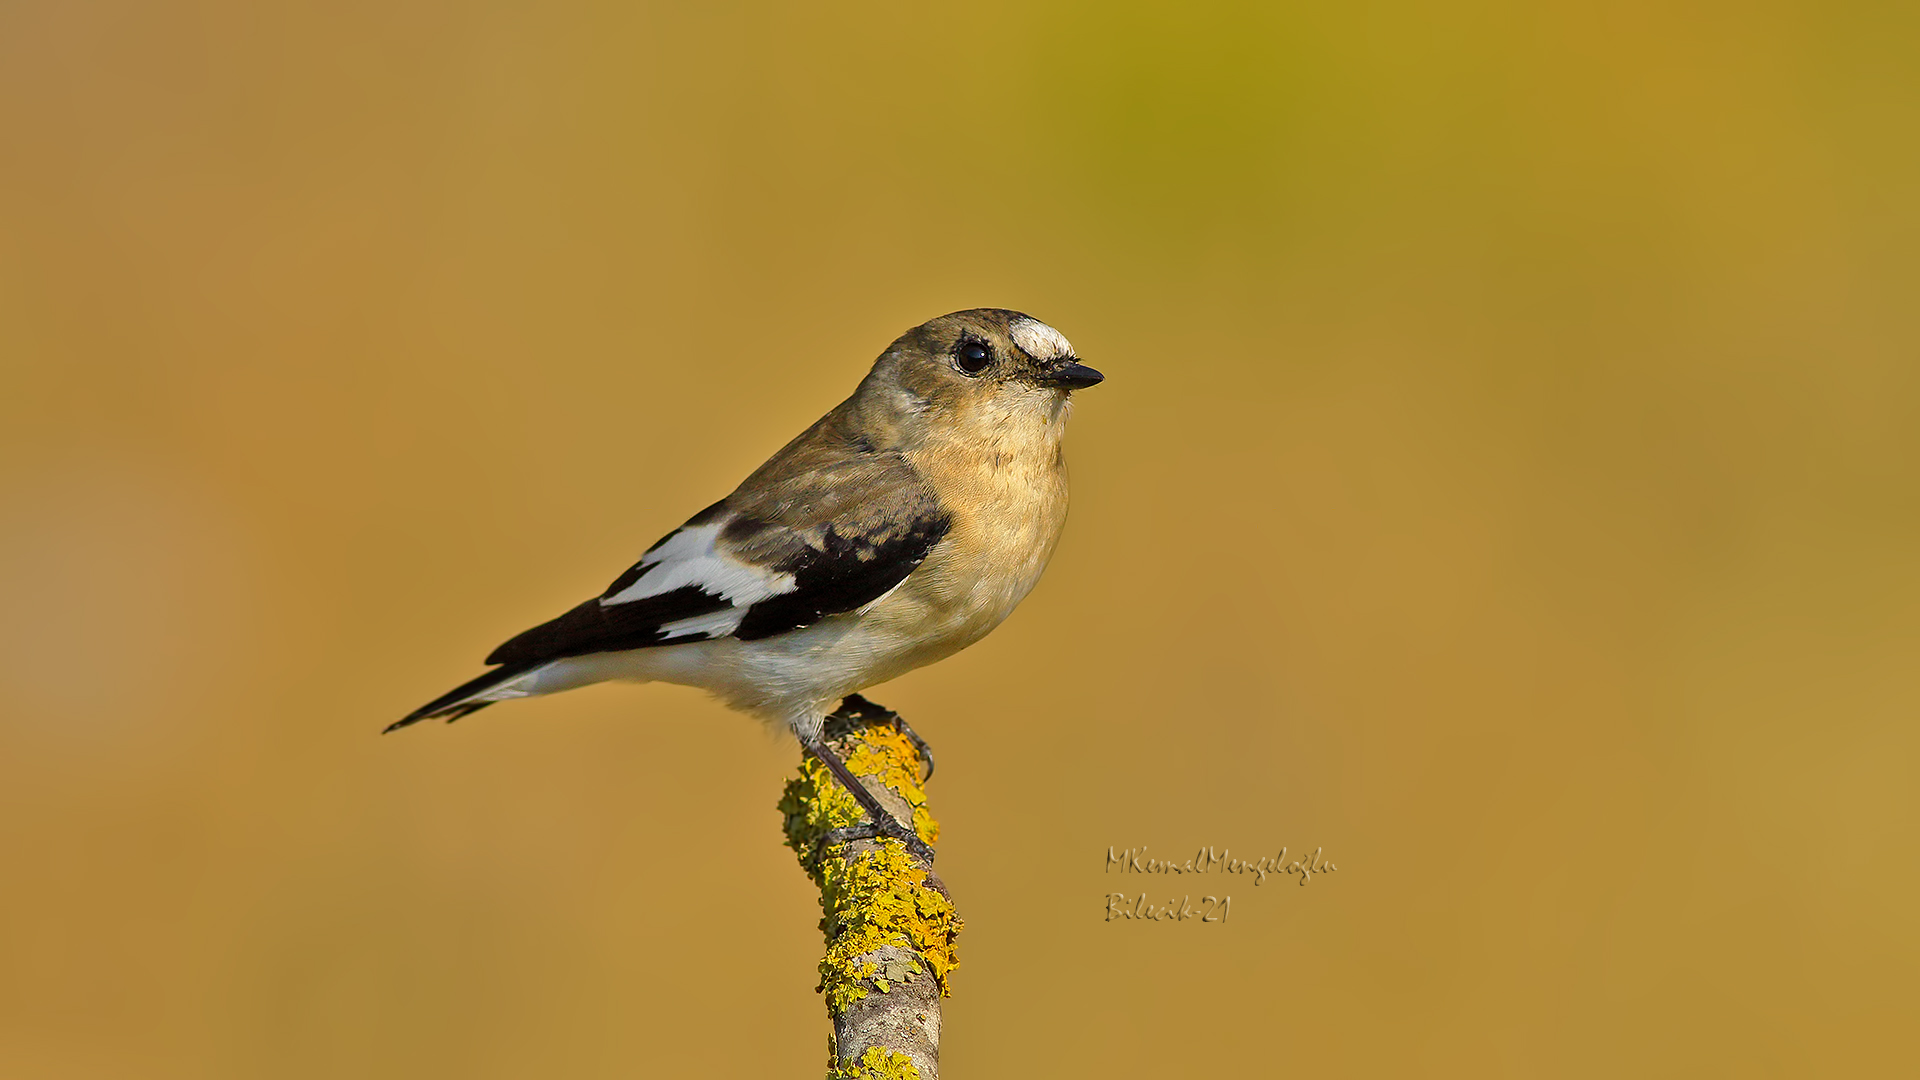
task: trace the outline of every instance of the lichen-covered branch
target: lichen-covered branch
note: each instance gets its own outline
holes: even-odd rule
[[[820,986],[832,1023],[828,1079],[937,1080],[942,998],[949,995],[949,974],[957,964],[955,942],[962,925],[939,878],[894,838],[834,842],[831,831],[861,825],[866,813],[819,760],[803,755],[798,777],[788,782],[781,804],[788,843],[820,890],[826,953],[820,964]],[[912,742],[897,728],[895,715],[855,695],[827,720],[825,742],[880,801],[931,846],[938,838],[938,826],[926,808],[921,759]]]

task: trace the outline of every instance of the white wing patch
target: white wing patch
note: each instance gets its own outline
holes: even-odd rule
[[[664,624],[660,629],[662,640],[670,641],[685,637],[702,637],[710,639],[725,637],[737,630],[745,615],[745,606],[734,606],[722,610]]]
[[[736,628],[747,607],[772,597],[795,591],[798,582],[791,573],[773,572],[747,563],[718,550],[716,546],[724,522],[682,527],[640,561],[645,569],[633,584],[599,601],[604,606],[640,600],[689,586],[730,602],[733,608],[666,624],[661,630],[669,638],[696,634],[720,637]]]
[[[1012,321],[1008,334],[1019,347],[1037,360],[1055,360],[1073,356],[1073,350],[1067,339],[1054,328],[1029,317],[1022,317]]]

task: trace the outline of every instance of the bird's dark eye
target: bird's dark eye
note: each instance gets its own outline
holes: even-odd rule
[[[954,364],[964,375],[977,376],[983,372],[991,365],[993,357],[990,349],[982,342],[967,340],[960,343],[956,348],[954,354]]]

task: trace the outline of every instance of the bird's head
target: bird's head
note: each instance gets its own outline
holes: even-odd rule
[[[1018,311],[982,307],[953,313],[929,321],[902,335],[876,362],[869,381],[875,391],[888,390],[896,408],[932,423],[961,426],[1036,423],[1051,425],[1063,418],[1069,393],[1101,382],[1103,374],[1080,362],[1066,338],[1052,327]]]

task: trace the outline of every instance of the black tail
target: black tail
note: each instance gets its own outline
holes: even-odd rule
[[[538,663],[507,664],[487,672],[436,698],[383,729],[383,735],[426,719],[444,717],[450,723],[495,702],[489,701],[471,701],[467,699],[531,670]]]

